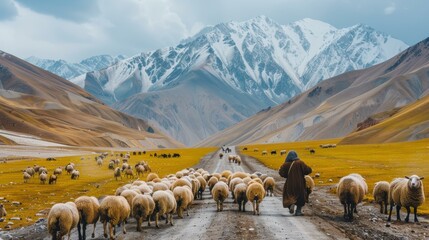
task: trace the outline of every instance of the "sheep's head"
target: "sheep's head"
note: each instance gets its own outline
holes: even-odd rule
[[[409,177],[407,176],[404,178],[408,179],[408,187],[411,189],[420,189],[422,185],[422,181],[420,181],[424,179],[424,177],[420,177],[416,175],[413,175]]]

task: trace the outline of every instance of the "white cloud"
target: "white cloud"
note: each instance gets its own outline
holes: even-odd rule
[[[393,3],[391,3],[385,8],[384,9],[384,13],[385,15],[389,15],[393,14],[396,10],[396,4],[392,2]]]

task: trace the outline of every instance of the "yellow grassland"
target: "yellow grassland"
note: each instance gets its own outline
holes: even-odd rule
[[[13,228],[33,224],[38,218],[47,216],[35,216],[40,210],[48,210],[54,203],[72,201],[76,198],[82,195],[86,195],[99,197],[105,195],[113,194],[118,187],[137,179],[123,178],[117,181],[113,178],[113,170],[108,170],[108,164],[109,160],[116,157],[108,156],[101,167],[97,166],[96,162],[93,158],[97,155],[86,155],[86,156],[61,157],[56,159],[56,161],[47,161],[46,159],[16,160],[5,163],[0,163],[0,197],[4,197],[8,201],[4,203],[8,214],[5,221],[0,223],[0,229],[4,227],[11,217],[21,217],[22,221],[14,221]],[[145,155],[134,155],[131,151],[131,156],[130,165],[134,166],[138,161],[143,160],[147,161],[153,172],[157,173],[161,177],[180,170],[197,164],[202,157],[210,152],[216,150],[213,148],[200,148],[196,149],[168,149],[152,151],[148,151]],[[28,166],[33,166],[33,164],[47,167],[49,172],[48,175],[52,174],[54,169],[60,166],[63,166],[63,174],[58,177],[57,184],[51,185],[47,184],[41,184],[37,174],[27,183],[23,183],[23,175],[22,171]],[[80,171],[80,178],[77,180],[71,180],[64,170],[64,166],[70,162],[75,163],[75,168]],[[158,155],[164,153],[178,153],[182,156],[179,158],[164,158],[150,157],[155,151]],[[11,201],[17,201],[23,203],[18,206],[12,206]],[[139,179],[146,180],[147,173]],[[114,155],[122,153],[120,152],[114,152]]]
[[[282,143],[270,144],[251,145],[239,146],[242,153],[256,158],[268,167],[274,169],[278,169],[284,161],[286,155],[280,156],[280,150],[295,150],[301,159],[311,166],[313,170],[312,177],[316,173],[320,173],[320,178],[315,179],[316,185],[333,185],[337,183],[341,177],[351,173],[359,173],[366,179],[370,192],[367,196],[370,201],[372,198],[372,192],[375,182],[383,180],[391,182],[394,178],[408,176],[416,174],[427,178],[423,182],[425,185],[425,195],[427,200],[429,196],[429,139],[412,142],[382,144],[356,145],[339,145],[335,148],[320,148],[319,144],[336,144],[341,139],[334,139],[332,140],[323,140],[303,142]],[[429,214],[429,201],[426,201],[419,211],[420,213]],[[271,150],[277,150],[277,155],[270,155]],[[262,156],[263,149],[269,152],[266,156]],[[315,150],[316,154],[310,154],[309,148]],[[249,150],[242,151],[245,146]],[[256,147],[259,151],[257,152],[253,151]],[[328,181],[332,178],[332,182]]]

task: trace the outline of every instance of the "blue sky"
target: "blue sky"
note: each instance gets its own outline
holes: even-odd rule
[[[429,27],[428,0],[270,0],[257,1],[251,0],[108,0],[0,0],[0,49],[23,58],[31,56],[78,61],[86,57],[102,54],[123,54],[130,56],[147,51],[176,44],[182,39],[193,35],[205,26],[230,21],[244,21],[263,14],[283,25],[306,17],[324,21],[338,28],[351,26],[362,23],[389,34],[411,45],[429,37]]]

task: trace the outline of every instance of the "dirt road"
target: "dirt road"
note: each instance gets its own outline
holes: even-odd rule
[[[251,204],[247,203],[245,213],[238,212],[238,206],[229,198],[224,205],[224,212],[216,213],[216,206],[207,189],[203,195],[203,200],[195,200],[190,212],[190,216],[183,219],[174,218],[174,226],[166,225],[163,221],[160,225],[160,229],[156,229],[153,224],[150,228],[144,223],[143,232],[136,232],[135,219],[130,219],[127,225],[127,234],[117,234],[117,239],[247,239],[376,239],[425,239],[425,233],[427,229],[427,222],[419,225],[417,230],[410,230],[416,228],[411,225],[403,229],[407,229],[402,234],[398,226],[387,227],[383,226],[384,222],[378,220],[374,222],[366,219],[366,214],[379,211],[371,206],[366,206],[362,214],[355,223],[344,223],[341,218],[341,207],[333,195],[328,193],[327,189],[320,188],[311,198],[313,203],[303,208],[305,216],[297,217],[290,215],[287,209],[283,209],[281,202],[281,190],[284,180],[279,177],[277,172],[267,168],[253,158],[241,155],[244,163],[240,166],[233,163],[229,163],[225,155],[224,159],[219,159],[218,152],[205,156],[196,167],[201,167],[211,172],[220,172],[224,170],[253,172],[257,171],[262,172],[274,177],[277,182],[277,187],[275,197],[266,197],[260,207],[260,216],[253,216]],[[44,221],[32,226],[0,235],[4,239],[49,239]],[[96,232],[96,239],[104,239],[102,235],[102,225],[98,222]],[[77,232],[73,231],[72,239],[77,239]]]

